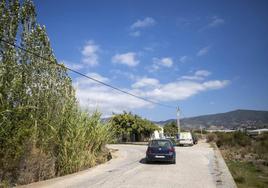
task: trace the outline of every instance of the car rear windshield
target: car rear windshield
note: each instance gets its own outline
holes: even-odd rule
[[[171,145],[170,141],[164,140],[152,140],[149,145],[149,147],[168,147],[166,148],[171,147]]]

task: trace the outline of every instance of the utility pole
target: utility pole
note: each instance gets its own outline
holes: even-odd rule
[[[178,133],[178,137],[180,133],[180,119],[179,118],[180,114],[180,110],[178,106],[177,109],[177,121]]]
[[[202,127],[202,125],[200,125],[201,138],[203,138]]]

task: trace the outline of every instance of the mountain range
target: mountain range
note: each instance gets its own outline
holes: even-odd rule
[[[181,126],[183,128],[200,128],[200,126],[204,128],[213,129],[227,129],[250,128],[254,129],[255,128],[268,128],[268,111],[245,110],[244,110],[237,110],[233,111],[230,111],[230,112],[214,114],[198,116],[194,117],[186,118],[184,118],[180,120]],[[163,126],[165,124],[174,121],[176,121],[176,119],[168,119],[170,120],[154,122],[155,123]]]

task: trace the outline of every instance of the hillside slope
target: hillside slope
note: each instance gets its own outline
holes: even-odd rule
[[[229,112],[216,114],[206,115],[188,118],[181,119],[181,123],[182,127],[195,128],[199,128],[201,124],[202,127],[211,128],[238,128],[242,127],[253,128],[259,128],[268,127],[268,111],[243,110],[234,110],[236,111],[231,111]],[[165,125],[163,124],[173,121],[177,121],[174,119],[170,119],[170,120],[155,122],[158,124]]]

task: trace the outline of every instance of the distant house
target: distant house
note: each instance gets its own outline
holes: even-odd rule
[[[158,130],[155,130],[151,136],[151,139],[157,139],[164,138],[164,130],[162,126],[158,125],[156,125],[160,128],[159,132]]]
[[[247,133],[252,136],[259,135],[263,133],[268,132],[268,129],[257,129],[253,130],[248,130]]]
[[[252,136],[256,136],[266,132],[268,132],[268,129],[266,128],[262,129],[248,130],[240,128],[236,130],[227,129],[221,130],[213,129],[215,130],[208,130],[206,131],[211,133],[214,132],[226,132],[224,133],[239,131],[245,132],[249,135]]]
[[[212,130],[205,130],[210,133],[215,132],[225,132],[226,133],[230,132],[234,132],[237,130],[226,129],[220,130],[222,129],[216,129]]]

